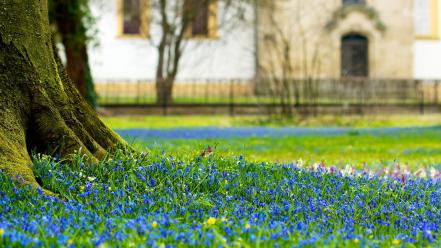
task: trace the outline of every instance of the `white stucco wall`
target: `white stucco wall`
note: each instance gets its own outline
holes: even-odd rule
[[[219,39],[189,40],[180,65],[177,81],[215,79],[251,79],[255,76],[254,42],[253,11],[250,7],[245,16],[251,21],[236,24],[234,28],[221,24],[223,19],[222,7],[220,3],[218,16],[219,28],[218,33]],[[92,72],[95,82],[153,80],[155,75],[157,52],[151,40],[135,38],[117,38],[117,30],[116,0],[94,1],[92,7],[93,14],[98,17],[97,26],[99,47],[90,48],[89,54]],[[160,33],[155,24],[150,26],[151,39],[158,38]]]
[[[414,46],[414,77],[418,79],[441,79],[441,39],[439,38],[437,39],[416,39]],[[438,14],[441,14],[441,2],[438,5]],[[438,21],[439,23],[438,28],[441,28],[441,17]],[[437,32],[441,35],[441,29]],[[399,61],[399,58],[396,59]]]

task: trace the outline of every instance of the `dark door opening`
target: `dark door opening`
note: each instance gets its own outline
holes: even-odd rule
[[[354,5],[358,4],[361,5],[365,5],[365,0],[343,0],[343,4],[344,6],[347,5]]]
[[[342,37],[341,54],[341,77],[368,77],[368,39],[364,36],[356,34],[350,34]]]

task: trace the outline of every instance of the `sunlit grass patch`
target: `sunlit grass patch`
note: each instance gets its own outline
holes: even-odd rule
[[[310,132],[302,134],[302,128],[297,136],[292,134],[283,137],[284,130],[290,131],[290,129],[277,130],[275,137],[271,136],[272,129],[252,128],[227,129],[223,128],[205,128],[189,129],[146,130],[121,130],[122,135],[141,149],[147,149],[157,152],[164,150],[171,151],[177,155],[197,155],[207,146],[215,147],[215,153],[220,155],[231,156],[239,154],[245,155],[249,160],[277,162],[290,162],[300,160],[304,160],[306,164],[322,163],[342,167],[349,164],[359,168],[366,166],[377,168],[398,164],[414,170],[424,167],[441,167],[441,128],[388,129],[348,130],[339,133],[337,128],[326,134],[326,129],[317,134]],[[262,136],[263,131],[268,132]]]
[[[368,115],[363,116],[355,115],[344,116],[326,115],[312,116],[308,117],[296,116],[292,118],[281,118],[270,116],[233,116],[223,115],[187,116],[112,116],[114,117],[104,116],[101,117],[104,122],[112,128],[118,129],[125,128],[165,128],[188,127],[205,127],[210,126],[231,127],[254,126],[261,126],[280,127],[285,126],[318,127],[328,126],[337,127],[361,127],[365,128],[382,127],[401,127],[424,126],[432,126],[441,125],[441,115],[437,114],[429,114],[425,115],[380,115],[376,116]]]

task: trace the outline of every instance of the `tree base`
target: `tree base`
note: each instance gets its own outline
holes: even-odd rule
[[[0,3],[0,7],[8,10],[6,15],[0,18],[1,23],[17,23],[18,29],[5,30],[5,25],[0,26],[0,120],[0,170],[20,182],[40,188],[32,170],[31,152],[57,154],[62,157],[66,157],[70,154],[80,152],[88,158],[90,162],[96,162],[106,156],[109,150],[121,148],[132,150],[123,139],[102,123],[94,111],[83,98],[68,77],[54,46],[45,21],[41,19],[44,14],[44,2],[28,0],[11,5],[4,2]],[[48,195],[53,193],[44,190]],[[38,21],[43,24],[37,25]],[[20,32],[30,29],[24,33]]]

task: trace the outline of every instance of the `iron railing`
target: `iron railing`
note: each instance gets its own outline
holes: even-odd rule
[[[153,107],[165,109],[164,114],[168,108],[191,106],[208,108],[225,107],[232,114],[236,108],[262,108],[271,112],[271,108],[276,108],[286,105],[295,109],[317,109],[331,106],[345,108],[357,106],[362,107],[389,107],[394,106],[418,108],[421,113],[427,108],[438,107],[441,103],[441,80],[383,79],[350,78],[352,79],[320,79],[260,80],[259,82],[243,80],[188,80],[176,82],[173,88],[172,101],[159,104],[156,103],[156,89],[154,81],[145,80],[133,82],[124,80],[101,82],[94,85],[99,96],[98,102],[100,106],[109,107],[122,106]]]

